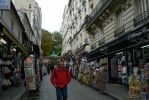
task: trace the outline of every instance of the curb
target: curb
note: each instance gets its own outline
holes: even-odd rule
[[[111,93],[105,92],[105,96],[106,95],[114,99],[115,100],[122,100],[124,99],[117,97],[119,96],[114,95]]]
[[[12,100],[19,100],[24,96],[26,89],[24,88],[18,93],[19,94],[15,96]]]
[[[107,92],[105,92],[106,95],[111,97],[115,100],[127,100],[127,99],[120,97],[111,93]]]

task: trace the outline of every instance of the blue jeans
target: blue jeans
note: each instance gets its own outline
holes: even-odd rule
[[[63,87],[65,88],[58,88],[57,86],[56,90],[57,100],[63,100],[67,100],[67,94],[68,96],[67,91],[67,86]],[[62,99],[62,98],[63,98],[64,99]]]

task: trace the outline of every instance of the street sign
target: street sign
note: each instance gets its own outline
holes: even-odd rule
[[[0,0],[0,10],[10,10],[10,8],[11,0]]]

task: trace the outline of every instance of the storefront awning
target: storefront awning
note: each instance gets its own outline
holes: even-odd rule
[[[18,39],[17,41],[16,39],[4,26],[3,31],[3,32],[15,45],[16,43],[16,47],[17,45],[20,49],[21,50],[22,50],[26,55],[28,50],[20,43],[19,43]]]

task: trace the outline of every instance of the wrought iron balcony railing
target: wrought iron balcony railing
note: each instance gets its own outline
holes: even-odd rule
[[[103,45],[104,43],[105,45],[105,38],[103,38],[99,40],[99,46]]]
[[[89,20],[87,22],[87,28],[92,24],[93,20],[95,20],[104,10],[107,6],[108,5],[114,0],[100,0],[96,6],[91,13],[89,17]]]
[[[149,8],[148,10],[143,13],[142,13],[134,19],[134,25],[135,27],[139,25],[144,23],[149,22]]]
[[[96,14],[102,7],[106,2],[107,1],[109,0],[99,0],[98,4],[97,5],[93,10],[90,15],[91,18],[93,18]]]
[[[124,26],[122,26],[120,27],[114,31],[114,36],[117,37],[124,33],[125,31],[125,30]]]
[[[84,44],[85,45],[89,45],[89,43],[88,39],[85,39]]]
[[[92,44],[91,46],[91,50],[95,49],[96,48],[96,44]]]

